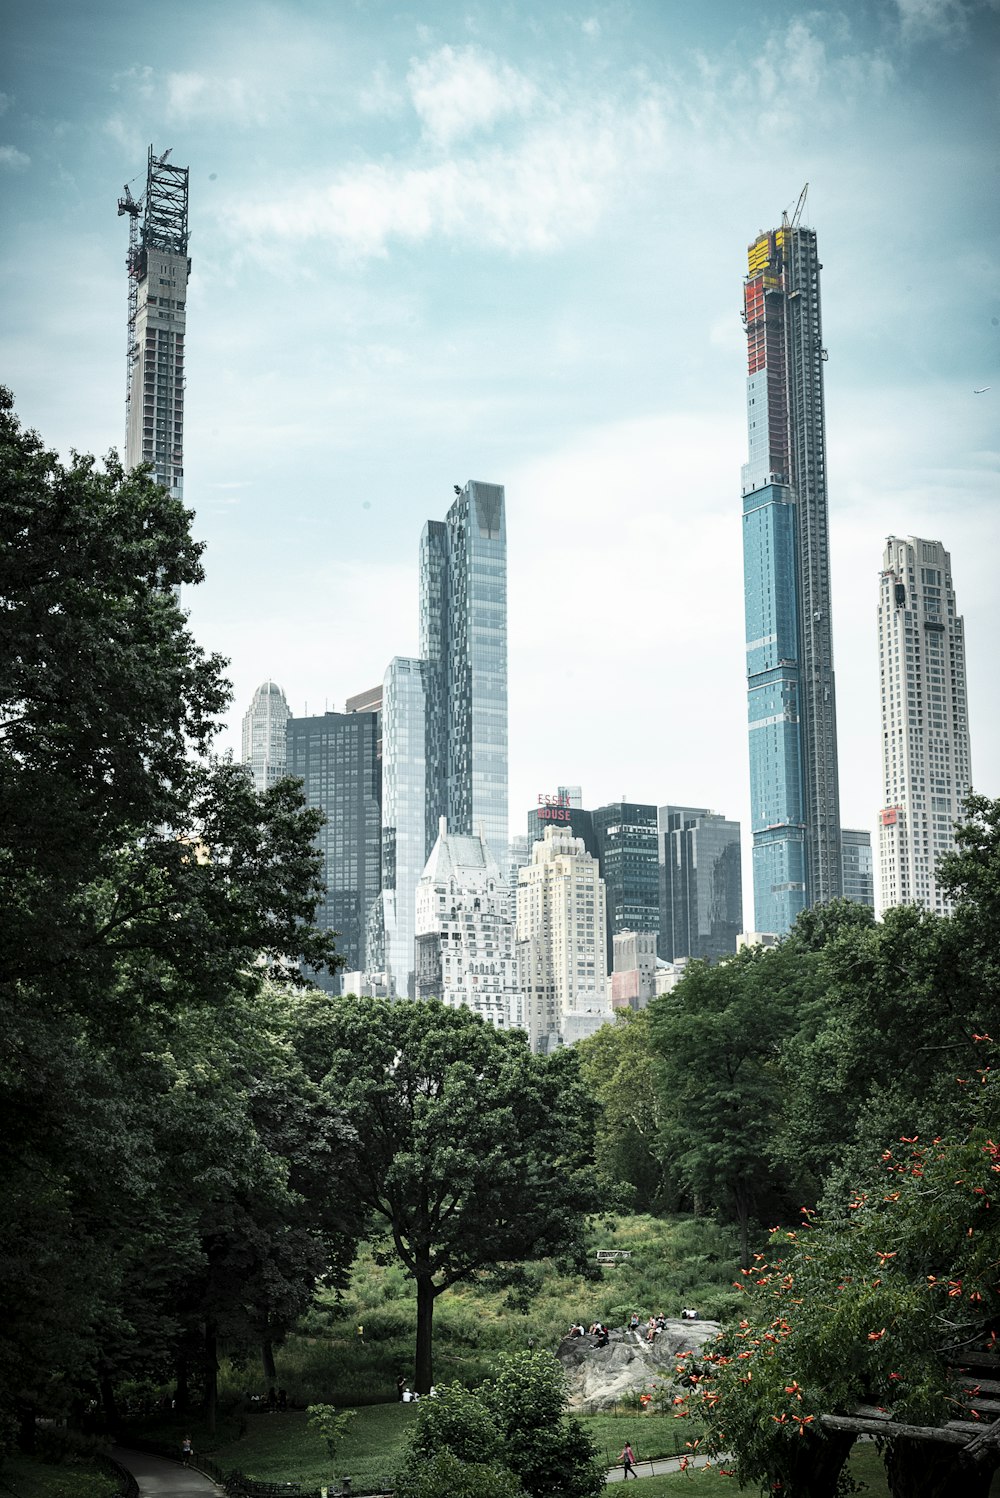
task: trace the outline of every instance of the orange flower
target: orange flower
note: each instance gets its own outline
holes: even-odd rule
[[[883,1328],[876,1332],[872,1332],[868,1334],[868,1340],[871,1342],[876,1342],[882,1339],[886,1332],[886,1328]]]

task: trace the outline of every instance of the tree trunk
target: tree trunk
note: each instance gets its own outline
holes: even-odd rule
[[[265,1382],[270,1385],[276,1382],[276,1370],[273,1351],[273,1345],[270,1339],[265,1339],[261,1345],[261,1354],[263,1371]]]
[[[185,1353],[181,1352],[178,1356],[175,1369],[175,1405],[177,1413],[186,1413],[188,1409],[189,1399],[188,1363]]]
[[[431,1273],[426,1271],[422,1273],[418,1270],[416,1278],[417,1294],[416,1358],[415,1363],[415,1391],[423,1396],[428,1393],[433,1383],[432,1350],[433,1315],[436,1292]]]
[[[209,1319],[205,1324],[204,1348],[205,1368],[205,1421],[208,1432],[214,1436],[216,1429],[218,1386],[217,1330],[214,1321]]]
[[[784,1484],[781,1490],[785,1498],[836,1498],[840,1477],[856,1438],[853,1433],[839,1432],[824,1432],[820,1437],[811,1436],[795,1441],[795,1459],[782,1474]]]
[[[964,1498],[987,1498],[997,1463],[991,1456],[984,1461],[976,1462],[954,1447],[916,1439],[896,1438],[887,1444],[884,1460],[889,1490],[893,1498],[953,1498],[956,1493]]]
[[[98,1380],[105,1427],[112,1435],[117,1431],[118,1415],[114,1388],[109,1371],[102,1367],[99,1372]]]
[[[36,1415],[34,1406],[19,1401],[17,1408],[18,1434],[17,1445],[20,1452],[27,1454],[33,1454],[35,1450],[36,1426]]]

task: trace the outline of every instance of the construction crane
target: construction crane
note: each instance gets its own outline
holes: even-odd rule
[[[793,230],[798,227],[807,196],[809,185],[807,181],[800,194],[790,220],[787,209],[782,212],[782,227],[786,230]]]

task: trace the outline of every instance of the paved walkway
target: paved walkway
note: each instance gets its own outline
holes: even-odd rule
[[[641,1479],[656,1475],[676,1473],[681,1470],[680,1465],[681,1458],[666,1458],[650,1461],[641,1461],[637,1463],[632,1475]],[[606,1475],[606,1483],[619,1483],[625,1480],[622,1466],[617,1466],[609,1470]],[[710,1459],[706,1456],[694,1454],[690,1459],[688,1470],[705,1466]]]
[[[133,1474],[138,1482],[141,1498],[224,1498],[223,1490],[193,1465],[186,1467],[179,1462],[115,1446],[111,1453],[114,1459]]]

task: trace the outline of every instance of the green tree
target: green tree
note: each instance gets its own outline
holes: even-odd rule
[[[594,1498],[604,1490],[605,1476],[592,1441],[579,1421],[566,1416],[566,1382],[559,1362],[547,1352],[524,1352],[501,1356],[491,1379],[474,1392],[452,1383],[435,1398],[422,1401],[408,1439],[407,1458],[396,1488],[406,1498],[412,1493],[423,1493],[419,1478],[446,1454],[467,1471],[494,1473],[501,1467],[517,1481],[512,1491],[536,1498]]]
[[[591,1166],[594,1105],[570,1050],[545,1059],[531,1054],[522,1033],[498,1031],[467,1009],[450,1009],[436,1001],[393,1004],[382,1001],[349,999],[319,1017],[311,1053],[332,1103],[344,1106],[360,1140],[353,1172],[355,1200],[388,1233],[392,1248],[415,1281],[417,1294],[416,1389],[426,1394],[432,1382],[432,1336],[434,1299],[448,1286],[482,1275],[512,1283],[524,1261],[581,1250],[585,1217],[597,1202]]]
[[[168,1187],[172,1163],[163,1151],[174,1079],[166,1055],[172,1042],[202,1054],[195,1032],[214,1017],[234,1025],[269,973],[300,983],[298,963],[336,963],[331,942],[311,925],[322,884],[313,839],[317,823],[290,782],[258,798],[242,769],[207,758],[212,737],[229,695],[220,660],[196,646],[172,590],[201,580],[200,546],[190,538],[190,515],[142,470],[126,474],[113,454],[101,469],[87,456],[65,465],[17,422],[7,391],[0,398],[0,894],[6,917],[0,925],[0,1276],[17,1290],[0,1327],[0,1412],[19,1413],[28,1431],[34,1407],[63,1412],[112,1372],[142,1331],[150,1334],[149,1357],[159,1358],[178,1330],[167,1292],[205,1249],[190,1212],[164,1211],[185,1198]],[[221,1122],[231,1100],[218,1097],[216,1114],[202,1110],[201,1160],[234,1136]],[[162,1238],[162,1283],[142,1299],[136,1243],[154,1248]]]
[[[662,1153],[680,1192],[700,1211],[710,1204],[723,1220],[737,1224],[742,1264],[750,1264],[750,1222],[786,1198],[790,1184],[785,1171],[776,1163],[776,1142],[781,1125],[783,1089],[781,1058],[786,1039],[808,1020],[803,1013],[805,973],[797,952],[780,948],[770,951],[748,949],[723,965],[692,964],[676,989],[649,1005],[651,1036],[658,1060]]]
[[[613,1024],[604,1026],[575,1046],[584,1078],[600,1108],[596,1131],[595,1162],[605,1202],[611,1206],[624,1196],[626,1205],[634,1210],[658,1212],[670,1204],[669,1177],[665,1171],[661,1148],[662,1105],[657,1076],[658,1063],[652,1044],[648,1010],[618,1010]]]
[[[802,1230],[775,1233],[771,1251],[745,1277],[746,1315],[694,1369],[692,1406],[707,1421],[709,1449],[734,1454],[737,1479],[781,1490],[792,1498],[834,1495],[854,1434],[824,1423],[824,1416],[850,1420],[860,1405],[884,1416],[891,1487],[896,1498],[944,1498],[952,1492],[986,1495],[1000,1450],[988,1448],[978,1463],[952,1448],[912,1437],[909,1428],[936,1425],[955,1415],[961,1388],[975,1391],[979,1376],[972,1369],[956,1387],[953,1370],[974,1352],[993,1348],[1000,1316],[1000,1286],[997,1282],[1000,1230],[995,1225],[1000,1148],[992,1137],[1000,1094],[997,1079],[984,1056],[977,1075],[966,1081],[965,1130],[952,1140],[905,1138],[883,1156],[870,1184],[821,1218],[805,1209]]]

